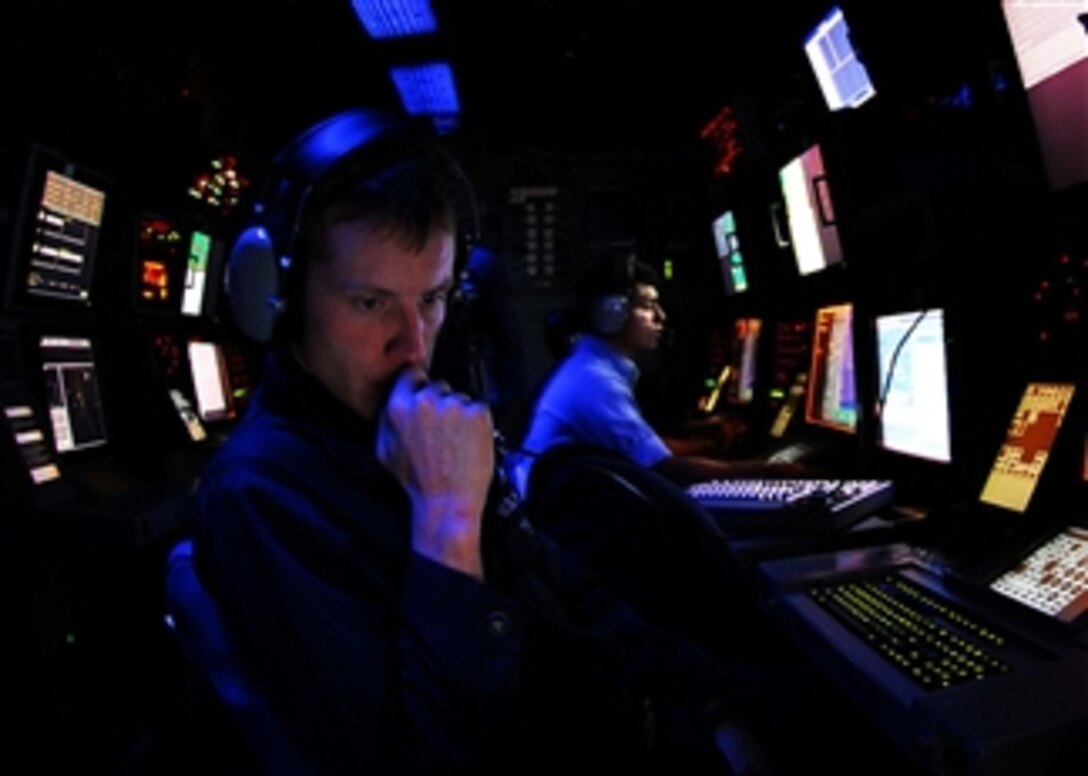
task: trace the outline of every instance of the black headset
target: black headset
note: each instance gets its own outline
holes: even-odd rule
[[[272,340],[277,321],[292,303],[292,292],[299,286],[301,269],[296,259],[298,237],[308,205],[345,180],[371,178],[430,153],[439,153],[464,190],[465,208],[469,211],[469,229],[478,229],[476,200],[466,175],[450,154],[441,147],[431,125],[423,120],[379,108],[354,108],[332,116],[307,129],[274,157],[260,200],[254,206],[255,220],[235,239],[224,280],[235,323],[244,334],[261,343]],[[463,266],[465,250],[458,245],[458,266]],[[471,241],[476,235],[460,235]]]
[[[635,283],[635,270],[636,258],[634,254],[630,253],[609,258],[608,277],[605,281],[608,293],[594,295],[590,300],[588,313],[590,330],[596,333],[607,336],[619,333],[626,323],[630,310],[630,296]]]

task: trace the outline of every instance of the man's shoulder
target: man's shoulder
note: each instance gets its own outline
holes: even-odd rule
[[[592,399],[594,395],[591,389],[601,385],[610,384],[618,380],[619,376],[615,367],[609,360],[586,353],[574,353],[569,356],[557,367],[550,381],[550,387],[557,389],[561,388],[572,393],[577,397]]]
[[[206,476],[221,478],[226,474],[251,472],[255,473],[265,470],[304,470],[309,468],[306,464],[317,459],[321,443],[319,430],[311,427],[307,424],[268,412],[256,412],[248,415],[245,419],[230,435],[227,441],[209,463]]]

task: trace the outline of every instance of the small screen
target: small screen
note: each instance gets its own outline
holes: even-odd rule
[[[29,237],[20,248],[24,262],[22,273],[22,289],[27,297],[56,300],[84,305],[91,304],[92,283],[106,196],[103,190],[77,180],[73,173],[67,174],[58,169],[49,168],[41,171],[40,189],[22,228],[28,230]]]
[[[135,304],[136,310],[152,312],[174,312],[177,308],[176,296],[179,276],[183,265],[182,260],[183,243],[181,230],[174,222],[167,218],[147,215],[140,217],[137,222]]]
[[[1069,527],[1057,534],[1011,568],[990,583],[991,589],[1036,610],[1065,622],[1071,622],[1088,609],[1088,530],[1077,527]]]
[[[195,442],[203,441],[208,435],[199,417],[188,400],[180,390],[171,389],[169,393],[172,403],[191,440]]]
[[[842,10],[835,5],[805,40],[804,49],[815,74],[825,101],[831,110],[855,108],[873,98],[876,92],[865,66],[860,60],[850,38],[850,32]]]
[[[875,321],[879,379],[879,442],[887,450],[941,462],[951,462],[951,440],[943,310],[936,309],[877,316]]]
[[[847,303],[818,308],[813,331],[810,377],[807,389],[805,418],[807,422],[839,431],[854,433],[857,423],[857,402],[852,324],[853,306]]]
[[[842,250],[820,147],[813,145],[781,169],[779,176],[780,187],[785,201],[789,235],[799,273],[805,275],[819,271],[842,261]]]
[[[1074,392],[1074,384],[1029,383],[1014,414],[980,497],[983,502],[1021,513],[1025,512],[1039,480]]]
[[[210,316],[214,313],[218,288],[218,274],[222,265],[224,246],[220,240],[200,230],[192,230],[189,240],[184,284],[181,303],[181,311],[183,315],[195,317],[202,316]]]
[[[746,404],[753,402],[755,390],[758,347],[762,323],[760,318],[739,318],[734,323],[733,350],[733,378],[730,384],[730,400],[735,403]]]
[[[748,287],[748,279],[738,237],[735,217],[732,210],[727,210],[713,221],[713,233],[720,272],[726,294],[730,295],[746,291]]]
[[[234,416],[234,408],[222,350],[219,344],[200,341],[190,341],[188,345],[188,359],[194,387],[198,412],[201,419],[207,422],[229,419]]]
[[[107,430],[95,359],[91,341],[83,338],[47,337],[40,338],[40,351],[55,445],[58,453],[68,453],[104,445],[107,441]]]

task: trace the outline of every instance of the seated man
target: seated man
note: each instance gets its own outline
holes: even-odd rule
[[[566,324],[581,331],[546,382],[537,400],[521,450],[516,453],[515,480],[524,496],[532,524],[607,578],[619,593],[650,621],[686,634],[717,654],[737,658],[763,654],[775,641],[756,605],[755,593],[711,517],[681,490],[682,484],[712,478],[765,475],[795,476],[796,469],[757,461],[724,461],[701,454],[719,446],[705,435],[673,439],[659,435],[640,413],[634,392],[639,369],[635,359],[658,348],[665,322],[658,291],[659,279],[654,269],[630,256],[615,256],[591,267],[580,280],[577,303]]]
[[[515,465],[515,481],[525,493],[534,456],[561,445],[583,445],[617,453],[682,485],[708,479],[753,476],[799,476],[799,467],[754,460],[723,461],[707,454],[720,445],[704,437],[667,439],[658,434],[641,414],[634,391],[639,375],[638,358],[658,348],[667,318],[659,298],[660,279],[653,268],[629,255],[612,257],[591,267],[580,279],[575,320],[580,332],[570,350],[549,377],[535,403],[521,449],[525,453]]]
[[[229,280],[234,319],[247,334],[272,340],[261,381],[243,419],[200,481],[193,539],[196,570],[218,608],[249,683],[289,730],[298,762],[281,763],[289,773],[464,774],[550,773],[573,765],[629,773],[752,773],[766,762],[738,718],[748,708],[735,673],[689,642],[651,628],[520,517],[520,507],[497,485],[492,421],[487,406],[428,377],[434,346],[455,290],[455,193],[465,178],[433,138],[399,116],[354,109],[307,130],[276,159],[261,223],[243,233],[232,252]]]

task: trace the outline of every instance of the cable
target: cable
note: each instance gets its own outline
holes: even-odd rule
[[[625,477],[601,464],[587,460],[564,455],[556,456],[553,452],[552,459],[557,459],[595,473],[604,475],[622,487],[644,503],[663,515],[668,515],[662,507],[656,503],[637,486]],[[496,448],[503,456],[512,455],[527,457],[539,460],[549,453],[545,452],[536,452],[510,446],[505,443],[500,433],[496,430],[495,435]]]
[[[899,355],[903,347],[913,332],[931,310],[927,307],[919,312],[898,341],[889,361],[888,371],[878,397],[877,410],[877,417],[881,419],[894,374]]]

